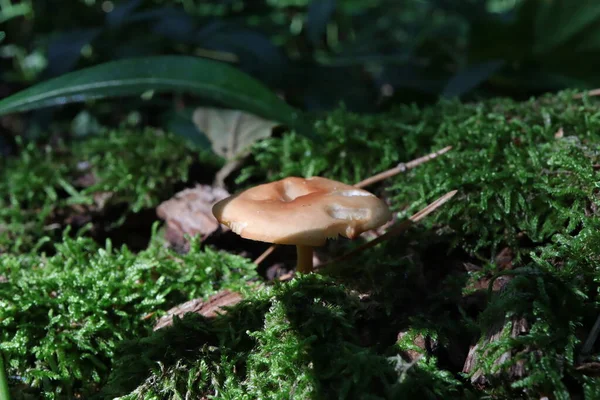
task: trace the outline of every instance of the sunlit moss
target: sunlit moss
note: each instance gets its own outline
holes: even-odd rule
[[[600,238],[600,115],[594,99],[573,99],[570,92],[521,102],[497,99],[471,105],[447,100],[431,107],[403,106],[379,116],[362,116],[340,109],[316,123],[323,140],[319,145],[290,133],[256,144],[250,165],[240,174],[238,182],[261,181],[291,175],[318,175],[353,182],[448,145],[454,149],[442,157],[372,188],[386,197],[402,219],[445,192],[458,189],[458,195],[412,230],[316,274],[264,286],[247,285],[245,300],[214,320],[189,314],[170,327],[151,333],[151,322],[138,318],[191,297],[208,295],[224,287],[238,288],[254,277],[252,265],[239,258],[208,250],[199,252],[197,242],[187,257],[168,253],[155,243],[138,255],[125,250],[101,249],[85,238],[59,240],[54,257],[27,254],[2,256],[0,274],[19,285],[0,284],[1,298],[11,299],[0,312],[2,349],[12,360],[10,375],[26,377],[48,394],[99,391],[102,398],[148,399],[209,397],[238,399],[321,398],[374,398],[474,399],[484,396],[501,399],[579,396],[588,400],[598,396],[598,385],[588,368],[600,359],[596,345],[583,355],[581,349],[600,311],[598,277]],[[461,373],[470,348],[479,343],[480,349],[470,373]],[[487,291],[487,285],[501,275],[508,277],[500,291]],[[514,336],[509,331],[517,318],[526,321],[527,329]],[[343,241],[321,251],[335,252],[353,245]],[[496,260],[500,250],[510,248],[509,262]],[[486,384],[471,384],[475,370],[486,378]],[[509,371],[518,362],[525,373],[514,377]],[[54,296],[58,286],[71,296]],[[429,345],[417,345],[416,337],[424,337]],[[417,356],[413,361],[405,357],[408,350]],[[29,358],[19,351],[23,348],[35,355]],[[493,332],[499,332],[495,341],[487,339]],[[84,348],[73,345],[81,337]],[[43,344],[34,352],[35,340]]]
[[[132,253],[127,248],[113,249],[110,243],[100,248],[92,240],[83,238],[71,239],[65,236],[62,242],[56,245],[56,254],[52,256],[29,254],[0,256],[0,274],[4,281],[0,286],[0,348],[9,362],[8,373],[31,388],[41,389],[48,397],[58,393],[71,399],[75,394],[88,396],[104,383],[111,368],[115,350],[121,341],[147,334],[151,331],[156,312],[170,307],[192,298],[206,297],[224,288],[237,290],[256,275],[253,265],[239,257],[209,250],[200,251],[198,241],[193,243],[190,253],[179,255],[168,251],[158,242],[139,254]]]
[[[187,180],[188,170],[193,160],[193,154],[182,140],[173,135],[151,129],[140,131],[128,131],[118,130],[73,143],[40,147],[34,143],[21,146],[19,157],[0,159],[0,252],[11,250],[15,251],[31,249],[42,237],[61,232],[61,216],[77,214],[89,207],[88,214],[115,205],[124,205],[120,216],[156,206],[161,200],[172,195],[174,184]]]

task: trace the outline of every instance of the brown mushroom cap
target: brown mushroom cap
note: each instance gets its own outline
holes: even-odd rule
[[[282,180],[257,186],[220,201],[213,206],[213,213],[219,221],[244,238],[272,243],[311,246],[323,246],[328,238],[336,238],[340,235],[353,239],[363,232],[380,226],[391,219],[391,212],[384,202],[369,192],[335,181],[319,177],[309,178],[288,177]]]

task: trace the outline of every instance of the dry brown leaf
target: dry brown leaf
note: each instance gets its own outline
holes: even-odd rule
[[[212,207],[216,202],[229,196],[228,192],[221,188],[217,188],[206,185],[199,185],[194,188],[186,189],[178,193],[172,198],[159,205],[157,209],[157,213],[158,217],[166,221],[166,237],[169,243],[175,247],[184,248],[188,245],[184,235],[194,236],[199,234],[203,240],[220,228],[220,224],[212,214]]]

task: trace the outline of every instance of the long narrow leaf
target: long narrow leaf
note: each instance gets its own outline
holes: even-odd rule
[[[306,133],[310,133],[301,112],[288,105],[258,81],[235,68],[223,63],[200,58],[184,56],[155,56],[114,61],[69,73],[33,86],[0,101],[0,115],[4,114],[85,101],[90,99],[136,95],[152,90],[156,92],[189,92],[232,108],[248,111],[257,115],[289,125]]]

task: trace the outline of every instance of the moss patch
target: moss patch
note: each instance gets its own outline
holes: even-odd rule
[[[448,101],[423,109],[407,105],[378,116],[361,116],[339,109],[316,124],[325,144],[316,145],[291,133],[256,144],[252,164],[243,171],[237,182],[280,178],[289,175],[320,175],[352,182],[451,144],[451,153],[371,189],[387,197],[402,218],[449,190],[459,190],[456,197],[417,227],[318,275],[301,276],[290,282],[257,286],[244,283],[253,277],[252,266],[239,258],[196,247],[183,259],[154,244],[137,255],[127,250],[100,249],[87,239],[65,237],[51,258],[32,253],[2,255],[0,274],[9,278],[0,287],[4,299],[0,348],[10,358],[10,375],[22,377],[49,396],[94,392],[101,398],[149,399],[210,397],[243,399],[318,398],[517,398],[596,399],[600,394],[595,368],[600,362],[600,345],[583,346],[600,312],[598,275],[600,263],[600,115],[595,99],[573,99],[570,92],[520,103],[499,99],[471,105]],[[247,299],[213,320],[189,314],[168,328],[150,332],[152,321],[139,318],[190,298],[242,286]],[[341,241],[323,251],[341,252],[354,244]]]
[[[174,184],[187,180],[188,170],[195,157],[180,138],[152,129],[141,131],[131,131],[117,130],[69,144],[62,143],[42,146],[31,143],[21,146],[19,157],[0,160],[0,252],[30,250],[44,235],[58,240],[64,226],[73,225],[80,227],[93,219],[94,215],[101,214],[112,207],[126,205],[116,209],[108,228],[118,226],[127,214],[156,206],[160,200],[167,198],[172,194]]]
[[[56,254],[50,257],[42,255],[5,255],[0,258],[0,274],[4,281],[0,285],[0,349],[8,360],[9,374],[30,387],[41,389],[49,396],[54,393],[70,398],[76,395],[90,396],[103,383],[111,369],[114,352],[121,341],[148,334],[152,327],[152,315],[191,298],[204,297],[226,288],[237,290],[248,280],[255,277],[254,267],[244,259],[225,253],[218,253],[210,250],[200,251],[197,240],[188,254],[178,255],[166,250],[157,241],[147,250],[136,255],[126,249],[113,249],[110,242],[102,249],[89,239],[81,238],[71,239],[65,236],[63,242],[57,245]]]

